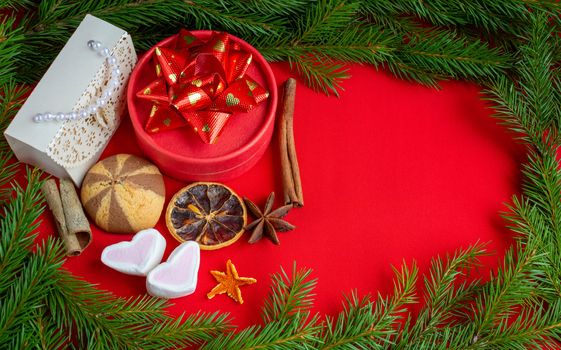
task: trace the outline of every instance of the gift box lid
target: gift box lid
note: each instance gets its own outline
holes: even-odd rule
[[[253,47],[242,39],[230,35],[232,41],[238,44],[245,51],[253,54],[253,60],[246,73],[270,93],[269,97],[247,113],[237,112],[230,118],[215,144],[205,144],[195,132],[189,127],[154,133],[146,132],[145,127],[152,105],[150,101],[137,99],[136,93],[156,78],[153,62],[153,54],[156,47],[170,47],[178,36],[175,35],[160,42],[143,56],[131,75],[128,91],[128,109],[139,145],[145,154],[158,165],[161,171],[180,180],[224,181],[240,175],[254,165],[261,156],[270,141],[273,130],[277,100],[277,87],[271,68],[261,54]],[[191,33],[202,40],[206,40],[212,36],[213,31],[192,31]]]
[[[58,177],[70,177],[76,184],[80,183],[83,176],[91,164],[97,160],[105,145],[97,145],[93,148],[90,156],[75,167],[71,168],[52,155],[52,140],[60,136],[62,127],[68,122],[55,121],[40,123],[33,122],[33,117],[39,113],[67,113],[73,110],[79,101],[87,97],[86,92],[92,89],[92,82],[104,68],[105,59],[88,48],[87,42],[91,40],[100,41],[106,47],[112,49],[125,46],[131,50],[134,57],[126,59],[136,62],[136,56],[129,36],[125,31],[117,27],[90,15],[86,15],[84,19],[57,56],[4,133],[17,158],[21,161],[35,165]],[[123,79],[128,79],[129,70],[123,73]]]

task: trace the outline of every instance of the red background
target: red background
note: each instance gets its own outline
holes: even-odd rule
[[[295,134],[304,190],[305,207],[291,212],[286,219],[298,227],[294,231],[280,234],[281,246],[276,246],[266,239],[250,246],[245,235],[234,245],[215,251],[202,251],[197,290],[193,295],[173,300],[172,314],[191,313],[200,310],[230,312],[239,327],[260,322],[260,309],[270,286],[270,274],[279,271],[280,266],[290,270],[294,260],[301,267],[310,267],[318,280],[316,302],[317,310],[329,314],[339,311],[343,294],[356,289],[360,295],[379,292],[386,294],[392,291],[392,266],[416,260],[422,272],[426,272],[431,258],[478,242],[491,242],[489,246],[496,254],[484,260],[486,266],[478,273],[488,276],[488,268],[495,268],[512,239],[500,214],[511,197],[520,187],[520,162],[524,160],[524,150],[513,142],[510,134],[493,119],[488,104],[481,100],[480,88],[469,83],[444,82],[441,91],[399,80],[382,71],[375,71],[372,67],[353,65],[350,70],[353,78],[346,82],[340,98],[328,97],[310,90],[299,80],[295,111]],[[103,247],[132,237],[106,233],[94,227],[94,242],[81,256],[68,259],[65,265],[70,271],[120,296],[135,296],[145,293],[145,278],[120,274],[103,265],[99,258]],[[226,183],[241,195],[249,197],[261,206],[271,191],[282,194],[276,138],[255,168],[241,177]],[[258,284],[242,287],[245,304],[239,305],[223,294],[209,301],[205,295],[215,284],[209,270],[224,270],[227,259],[232,259],[241,276],[256,277]],[[117,153],[141,154],[136,143],[130,121],[127,117],[101,158]],[[287,64],[273,64],[273,71],[279,84],[290,76]],[[168,242],[165,258],[178,243],[169,235],[162,217],[157,227],[166,237]],[[186,184],[166,177],[167,199]],[[40,228],[42,235],[54,233],[52,219],[47,211]]]

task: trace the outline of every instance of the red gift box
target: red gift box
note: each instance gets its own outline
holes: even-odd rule
[[[247,113],[237,112],[232,115],[216,143],[208,144],[202,142],[197,134],[190,128],[183,128],[155,133],[146,133],[145,128],[153,104],[149,100],[138,99],[136,93],[156,79],[156,72],[152,63],[153,53],[156,47],[169,47],[175,43],[177,34],[162,41],[152,48],[140,59],[129,80],[127,99],[130,116],[139,146],[143,151],[165,174],[181,180],[222,181],[237,177],[251,168],[261,157],[268,146],[273,132],[277,98],[276,84],[271,68],[258,51],[246,42],[230,34],[230,40],[239,45],[242,50],[251,54],[253,59],[246,73],[269,92],[269,97]],[[191,33],[203,41],[209,39],[213,32],[209,31],[192,31]]]

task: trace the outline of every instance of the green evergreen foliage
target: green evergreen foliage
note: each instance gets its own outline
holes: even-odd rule
[[[65,259],[63,245],[51,237],[42,242],[35,242],[39,216],[43,211],[43,200],[40,189],[42,184],[40,170],[27,170],[27,184],[24,188],[13,182],[17,164],[10,164],[11,153],[3,136],[0,140],[0,165],[7,165],[0,168],[0,184],[6,185],[12,183],[8,192],[4,190],[0,210],[0,349],[60,349],[72,344],[81,349],[157,349],[187,346],[204,342],[229,329],[228,314],[200,313],[185,317],[173,318],[164,311],[169,304],[161,299],[144,296],[132,299],[117,298],[107,292],[98,290],[95,286],[70,274],[61,267]],[[26,91],[11,82],[0,88],[0,124],[2,132],[16,112]]]
[[[344,299],[342,310],[334,317],[313,312],[314,291],[317,281],[311,278],[311,270],[293,267],[291,275],[283,270],[272,275],[271,291],[262,308],[263,324],[236,331],[229,326],[228,315],[199,313],[174,319],[165,313],[167,302],[145,296],[129,299],[118,298],[68,273],[61,266],[65,258],[60,244],[52,239],[36,242],[37,221],[43,209],[38,170],[27,170],[27,183],[24,187],[12,182],[17,169],[3,137],[0,143],[0,349],[39,348],[159,349],[199,345],[206,349],[557,349],[561,341],[561,172],[557,155],[561,144],[561,46],[559,20],[561,5],[553,0],[476,0],[472,1],[370,0],[298,0],[138,1],[116,0],[68,2],[49,0],[38,3],[25,0],[0,0],[5,16],[0,18],[0,130],[4,129],[17,110],[27,91],[19,83],[36,81],[86,13],[91,13],[130,31],[138,48],[144,49],[183,26],[192,29],[225,29],[253,43],[269,61],[287,61],[314,89],[337,94],[348,75],[345,64],[354,61],[388,69],[397,76],[435,86],[440,79],[472,79],[485,87],[484,97],[492,103],[496,116],[527,148],[528,160],[523,166],[522,195],[513,198],[504,215],[517,240],[487,279],[472,278],[472,272],[480,266],[480,258],[488,253],[485,244],[478,243],[447,256],[434,258],[427,274],[419,279],[415,263],[394,268],[394,291],[388,295],[362,296],[352,293]],[[13,10],[29,9],[26,16],[15,20]]]
[[[294,69],[302,75],[307,83],[316,90],[337,94],[341,87],[341,81],[349,77],[344,65],[347,61],[386,65],[397,76],[436,86],[436,80],[452,78],[480,80],[496,76],[512,65],[512,53],[503,46],[494,47],[490,36],[481,37],[480,32],[517,34],[529,25],[530,10],[551,13],[558,5],[547,2],[532,2],[526,7],[523,2],[476,1],[467,5],[440,0],[429,6],[423,1],[332,0],[291,1],[259,0],[244,1],[224,0],[182,1],[178,0],[148,1],[117,0],[64,2],[53,0],[44,0],[12,30],[7,30],[4,34],[18,58],[7,65],[18,82],[34,82],[41,76],[85,14],[90,13],[123,28],[132,34],[136,47],[142,50],[148,48],[164,37],[177,32],[178,28],[225,30],[246,40],[259,49],[266,58],[272,61],[289,61]],[[426,22],[433,23],[436,27],[428,26]],[[4,21],[14,21],[8,17]]]

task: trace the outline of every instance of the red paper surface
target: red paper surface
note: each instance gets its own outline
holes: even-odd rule
[[[510,135],[490,117],[491,112],[480,98],[480,89],[470,83],[444,82],[440,91],[393,78],[387,72],[377,72],[371,67],[355,65],[351,67],[352,79],[344,83],[345,90],[340,98],[328,97],[310,90],[299,81],[296,100],[294,126],[306,207],[290,212],[286,219],[296,225],[296,230],[279,234],[282,245],[276,246],[266,239],[250,246],[245,235],[234,245],[215,251],[202,251],[198,286],[194,295],[173,300],[172,314],[191,313],[200,310],[229,312],[234,318],[234,324],[244,326],[262,321],[259,313],[270,284],[270,276],[282,266],[290,270],[294,260],[299,266],[314,268],[313,276],[319,278],[315,308],[330,315],[339,311],[343,294],[356,289],[360,295],[379,292],[387,295],[392,289],[392,266],[416,260],[422,272],[426,272],[431,258],[477,242],[491,241],[490,248],[498,254],[484,260],[487,266],[479,272],[488,277],[488,267],[495,268],[512,238],[500,216],[511,196],[519,190],[521,178],[519,167],[524,158],[523,148],[515,144]],[[103,265],[99,259],[103,247],[132,237],[106,233],[94,227],[94,242],[81,256],[68,259],[65,265],[70,271],[120,296],[135,296],[145,293],[145,278],[124,275]],[[277,193],[277,205],[281,204],[282,191],[277,143],[275,138],[264,157],[246,175],[226,183],[240,194],[262,205],[271,190]],[[258,284],[242,287],[245,304],[239,305],[223,294],[207,301],[206,294],[215,284],[209,270],[224,270],[227,259],[232,259],[240,275],[257,278]],[[118,153],[141,154],[136,144],[130,122],[126,119],[102,157]],[[168,243],[165,259],[178,244],[167,232],[163,216],[157,227],[166,236]],[[287,64],[273,64],[273,70],[279,84],[289,77]],[[51,213],[45,213],[40,229],[43,236],[54,232]],[[185,184],[166,177],[167,200]]]

